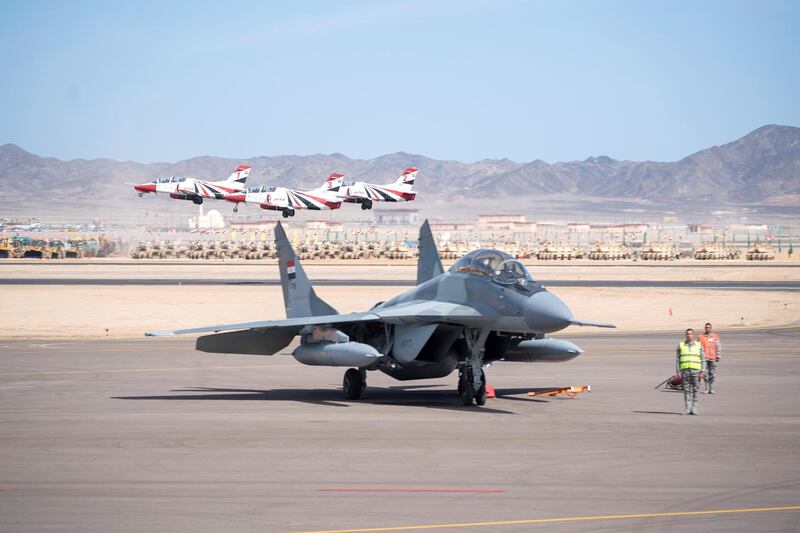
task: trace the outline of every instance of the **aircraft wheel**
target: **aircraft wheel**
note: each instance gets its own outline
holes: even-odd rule
[[[360,398],[364,388],[365,383],[360,370],[351,368],[345,372],[343,382],[343,388],[346,398],[350,400],[357,400]]]
[[[233,212],[236,213],[237,213],[239,209],[238,210],[238,206],[235,205],[233,208]]]
[[[483,406],[486,402],[488,395],[486,387],[486,377],[484,371],[481,372],[482,382],[481,386],[475,394],[475,403],[479,406]]]
[[[467,406],[472,405],[475,398],[475,392],[474,387],[472,381],[468,378],[468,374],[465,372],[459,380],[459,395],[461,399],[463,405]]]
[[[139,192],[138,195],[140,198],[143,197],[144,193],[143,192]]]
[[[366,205],[368,204],[362,203],[361,205],[361,209],[363,210],[367,210],[370,208]]]
[[[290,216],[288,211],[284,210],[283,212],[282,210],[282,215],[284,218],[288,218]]]

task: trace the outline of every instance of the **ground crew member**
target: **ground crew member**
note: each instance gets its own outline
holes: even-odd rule
[[[685,331],[685,340],[679,343],[676,352],[676,363],[677,371],[681,374],[684,393],[685,409],[685,414],[694,415],[698,415],[698,398],[700,375],[704,367],[704,357],[703,348],[700,342],[696,341],[694,337],[694,330],[690,328]]]
[[[713,332],[711,323],[705,323],[705,333],[698,336],[698,339],[703,347],[705,357],[706,369],[705,373],[706,393],[711,394],[715,394],[714,385],[716,373],[721,351],[720,339],[719,335]]]

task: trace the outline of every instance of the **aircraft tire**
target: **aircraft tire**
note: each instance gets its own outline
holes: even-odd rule
[[[282,210],[282,215],[284,218],[288,218],[290,216],[288,211],[284,210],[283,212]]]
[[[237,213],[239,209],[238,210],[238,206],[235,205],[233,208],[233,212],[236,213]]]
[[[360,371],[357,369],[352,368],[345,371],[343,382],[343,388],[346,398],[350,400],[358,400],[361,396],[365,384]]]
[[[463,405],[468,406],[472,405],[474,401],[475,397],[475,392],[474,387],[471,380],[466,376],[469,375],[465,372],[459,380],[459,395]]]
[[[484,371],[481,372],[482,382],[481,386],[475,394],[474,399],[476,405],[481,406],[485,405],[488,395],[486,387],[486,379]]]

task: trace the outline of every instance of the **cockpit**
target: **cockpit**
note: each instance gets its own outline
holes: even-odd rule
[[[479,249],[467,254],[453,264],[449,271],[453,273],[462,273],[488,277],[501,285],[517,285],[525,287],[533,283],[533,279],[523,264],[508,253],[493,249]]]
[[[182,182],[186,180],[186,177],[180,176],[166,176],[164,177],[160,177],[155,180],[154,179],[154,183],[171,183]]]
[[[257,186],[252,186],[247,188],[246,193],[255,193],[274,192],[276,188],[275,186],[265,185],[261,185]]]

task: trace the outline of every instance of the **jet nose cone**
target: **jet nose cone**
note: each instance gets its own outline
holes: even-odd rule
[[[558,331],[568,326],[573,317],[571,312],[564,302],[554,295],[546,291],[534,293],[527,301],[524,312],[525,322],[533,330],[545,333]]]
[[[225,200],[231,202],[237,203],[245,201],[245,195],[243,194],[229,194],[224,197]]]
[[[143,184],[141,185],[134,185],[135,190],[141,192],[155,192],[156,187],[155,184]]]

